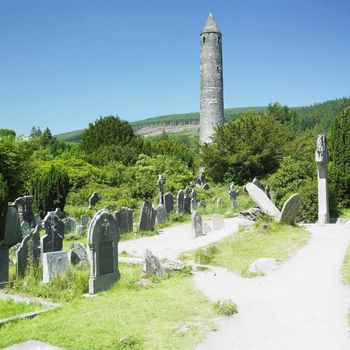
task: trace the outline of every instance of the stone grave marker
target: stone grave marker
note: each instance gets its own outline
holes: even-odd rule
[[[213,230],[219,230],[225,228],[225,225],[224,220],[220,215],[214,214],[212,217],[212,224]]]
[[[28,235],[32,233],[32,229],[29,223],[25,221],[22,221],[21,226],[22,238],[23,238]]]
[[[34,216],[32,207],[33,203],[33,195],[29,195],[27,196],[20,197],[15,200],[15,205],[17,208],[21,224],[23,221],[27,222],[33,229],[35,226],[35,218]]]
[[[48,252],[61,251],[62,249],[62,244],[64,236],[64,225],[62,221],[58,217],[55,211],[52,211],[47,213],[43,221],[45,231],[45,235],[41,239],[41,254]]]
[[[35,220],[35,226],[40,225],[41,225],[42,221],[41,216],[39,214],[35,214],[34,216]]]
[[[191,208],[192,210],[196,210],[197,206],[197,198],[196,194],[197,196],[195,189],[193,189],[191,193]]]
[[[90,266],[89,294],[94,294],[100,291],[107,289],[119,279],[118,260],[118,253],[119,229],[112,215],[107,210],[103,209],[95,214],[89,227],[88,236],[88,243],[91,268]]]
[[[141,209],[139,227],[139,231],[153,231],[154,229],[156,217],[156,210],[153,208],[152,201],[148,200],[146,200],[143,205]]]
[[[178,213],[180,213],[184,212],[184,191],[181,189],[180,189],[177,194],[177,207],[176,209]]]
[[[71,264],[73,265],[84,266],[88,264],[89,263],[88,258],[88,254],[85,248],[85,246],[81,243],[72,243],[70,247],[69,259]]]
[[[91,221],[91,219],[89,215],[84,214],[81,218],[81,225],[85,226],[87,229]]]
[[[74,233],[76,232],[77,223],[75,219],[70,217],[63,219],[62,221],[64,225],[64,232],[65,234],[69,232]]]
[[[165,273],[165,271],[161,265],[159,259],[155,256],[154,256],[150,250],[146,249],[144,256],[142,260],[142,276],[145,277],[151,276],[164,277]]]
[[[4,233],[4,246],[8,248],[9,248],[13,246],[22,241],[22,233],[20,223],[20,219],[18,213],[17,208],[14,203],[8,203],[8,207],[6,217]]]
[[[191,214],[191,198],[189,194],[186,194],[184,198],[184,212],[188,214]]]
[[[221,208],[222,206],[223,201],[222,198],[217,198],[216,205],[217,208]]]
[[[162,224],[167,221],[167,212],[164,206],[165,205],[158,205],[158,207],[156,209],[156,220],[158,224]]]
[[[167,212],[168,213],[169,213],[174,210],[174,199],[173,195],[169,192],[167,192],[164,196],[164,202],[165,208]]]
[[[99,194],[97,192],[93,192],[93,193],[89,199],[89,209],[92,209],[97,203],[100,199]]]
[[[206,208],[206,202],[204,200],[200,200],[202,201],[199,201],[198,206],[198,208]]]
[[[120,231],[120,233],[125,233],[134,231],[133,230],[133,210],[129,208],[125,207],[121,207],[121,209],[120,210],[115,212],[115,219]]]
[[[55,211],[56,214],[60,220],[62,220],[64,216],[64,214],[61,210],[60,208],[56,208]]]
[[[8,283],[9,279],[9,248],[4,246],[0,246],[0,285]]]
[[[203,236],[203,232],[202,219],[198,211],[193,211],[191,218],[192,231],[194,232],[195,236],[196,237]]]
[[[293,194],[284,204],[281,213],[280,221],[285,223],[288,224],[292,225],[295,223],[295,219],[302,200],[299,194]]]
[[[43,283],[46,284],[50,282],[54,277],[62,275],[67,271],[68,267],[68,253],[65,251],[54,251],[50,252],[44,253],[42,258],[43,264]]]
[[[81,236],[84,236],[86,234],[87,228],[86,226],[82,225],[77,225],[76,228],[75,233]]]
[[[40,257],[40,227],[41,226],[37,225],[34,230],[24,237],[19,247],[16,251],[16,271],[17,277],[25,275],[26,271],[30,264],[36,267],[39,265]]]

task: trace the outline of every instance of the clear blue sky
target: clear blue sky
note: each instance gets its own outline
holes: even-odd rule
[[[100,116],[113,114],[130,121],[166,114],[199,111],[199,35],[209,12],[213,13],[223,34],[224,78],[225,107],[264,105],[275,101],[292,106],[308,105],[326,100],[350,95],[350,0],[122,0],[0,0],[0,128],[12,128],[19,134],[28,134],[32,126],[49,127],[54,134],[84,128]]]

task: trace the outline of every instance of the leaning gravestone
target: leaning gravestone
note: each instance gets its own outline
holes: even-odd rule
[[[20,220],[17,209],[15,205],[15,203],[8,203],[8,207],[6,217],[4,233],[4,246],[9,248],[13,246],[22,241],[22,233],[20,224]]]
[[[169,192],[167,192],[164,196],[164,202],[165,208],[167,212],[168,213],[169,213],[174,210],[174,199],[173,195]]]
[[[292,225],[295,223],[295,219],[299,208],[301,203],[301,198],[299,194],[293,194],[284,204],[281,213],[280,222],[281,222]]]
[[[112,215],[107,210],[103,209],[95,214],[89,227],[88,236],[88,244],[91,267],[90,271],[89,288],[89,293],[94,294],[99,291],[108,289],[110,286],[118,280],[120,276],[118,268],[118,251],[119,229]]]
[[[69,259],[71,264],[73,265],[84,266],[88,264],[88,255],[84,245],[81,243],[72,243],[70,249]]]
[[[1,284],[8,283],[9,279],[9,249],[8,247],[0,246],[0,286],[1,288]]]
[[[219,230],[225,228],[225,225],[224,220],[220,215],[214,214],[212,217],[212,224],[213,230]]]
[[[167,221],[167,212],[164,206],[162,205],[158,205],[158,207],[156,209],[156,218],[157,224],[162,224]]]
[[[41,250],[42,254],[47,252],[62,251],[62,244],[64,236],[64,225],[62,221],[58,217],[55,211],[50,211],[52,212],[48,212],[43,221],[43,225],[46,233],[41,239]]]
[[[17,277],[25,275],[26,271],[31,263],[35,268],[39,265],[40,255],[40,226],[36,226],[35,230],[24,237],[19,247],[16,252],[16,271]]]
[[[276,221],[279,221],[280,219],[281,214],[277,208],[264,192],[264,191],[252,183],[248,183],[245,187],[249,195],[252,199],[266,215],[268,215],[274,217]]]
[[[146,200],[143,205],[141,209],[139,227],[139,231],[153,231],[154,229],[156,217],[156,210],[153,208],[152,201],[148,200]]]
[[[56,251],[43,254],[43,283],[46,284],[50,282],[54,277],[62,275],[68,270],[68,253],[65,251]]]
[[[76,232],[77,223],[75,219],[70,217],[63,219],[62,221],[64,225],[64,232],[65,234],[69,232],[73,233]]]
[[[181,189],[180,189],[177,194],[177,208],[176,208],[178,213],[180,213],[184,212],[184,191]]]
[[[202,219],[200,215],[197,211],[193,211],[191,218],[192,229],[195,235],[195,237],[203,236],[203,232]]]
[[[93,193],[89,199],[89,209],[92,209],[97,203],[100,199],[100,198],[97,192],[93,192]]]

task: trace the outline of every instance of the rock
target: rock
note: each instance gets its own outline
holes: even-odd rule
[[[88,255],[84,245],[81,243],[72,243],[70,249],[69,259],[71,264],[73,265],[84,266],[88,264],[89,264]]]
[[[281,222],[292,225],[295,223],[295,219],[302,200],[299,194],[293,194],[284,204],[281,213],[280,222]]]
[[[257,220],[258,217],[261,212],[262,211],[258,208],[251,208],[245,211],[241,211],[240,213],[240,217],[246,219],[254,221]]]
[[[225,225],[224,220],[220,215],[214,214],[212,217],[212,224],[213,230],[219,230],[225,228]]]
[[[138,287],[145,287],[151,285],[151,281],[147,279],[140,279],[139,281],[134,284]]]
[[[86,226],[81,225],[77,225],[76,228],[75,232],[79,235],[83,236],[85,235],[87,230]]]
[[[281,213],[280,212],[274,204],[268,197],[264,192],[264,191],[252,183],[248,183],[245,187],[249,195],[253,200],[265,214],[273,217],[276,221],[280,220]]]
[[[77,223],[75,219],[70,217],[63,219],[62,221],[64,225],[64,232],[65,234],[69,232],[71,233],[75,233],[76,231]]]
[[[279,266],[279,261],[274,258],[260,258],[251,263],[248,269],[248,272],[254,274],[266,274],[277,269]]]
[[[171,260],[167,259],[162,259],[161,264],[162,268],[167,271],[179,271],[183,270],[184,266],[181,262]]]
[[[149,276],[164,277],[165,275],[165,271],[161,265],[159,259],[155,256],[154,256],[150,250],[146,249],[142,262],[142,275],[145,276]]]

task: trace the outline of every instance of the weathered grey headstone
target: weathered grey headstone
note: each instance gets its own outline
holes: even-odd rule
[[[40,226],[38,225],[33,231],[24,237],[19,247],[16,251],[16,272],[17,276],[24,276],[28,267],[29,267],[31,263],[33,267],[37,267],[39,265],[40,257]]]
[[[272,201],[266,195],[263,190],[262,190],[252,183],[248,183],[245,187],[249,195],[252,199],[259,207],[265,214],[271,216],[275,218],[275,220],[279,221],[281,215],[279,211]]]
[[[160,262],[156,256],[154,256],[150,250],[146,249],[144,256],[142,260],[142,273],[143,277],[151,276],[153,275],[158,277],[162,277],[165,275],[165,271],[161,265]]]
[[[195,189],[193,189],[191,193],[191,208],[192,210],[196,210],[197,208],[197,195]]]
[[[157,224],[162,224],[167,221],[167,213],[165,207],[162,205],[158,205],[158,207],[156,209],[156,218]]]
[[[156,210],[153,208],[152,201],[148,200],[146,200],[143,205],[141,209],[139,227],[139,231],[153,231],[154,229],[156,217]]]
[[[184,198],[184,212],[188,214],[191,214],[191,199],[190,195],[186,194]]]
[[[160,173],[157,182],[157,184],[159,188],[159,204],[164,205],[164,188],[165,180],[162,176]]]
[[[133,210],[129,208],[125,207],[121,207],[120,211],[116,211],[114,215],[115,215],[115,219],[120,231],[120,233],[125,233],[134,231],[133,230]]]
[[[20,197],[15,200],[15,205],[17,208],[21,224],[23,221],[27,222],[33,229],[35,226],[35,220],[32,207],[33,203],[33,195],[30,195],[26,196]]]
[[[206,202],[204,200],[200,200],[202,201],[199,201],[198,206],[198,208],[206,208]]]
[[[84,245],[81,243],[72,243],[70,248],[70,252],[69,256],[71,264],[73,265],[84,266],[88,264],[89,263],[88,258],[88,254],[86,250]]]
[[[22,221],[21,225],[22,237],[23,238],[28,235],[31,234],[32,230],[32,229],[29,223],[25,221]]]
[[[210,225],[208,223],[204,222],[202,226],[203,227],[203,231],[206,235],[207,234],[212,231],[212,229]]]
[[[252,182],[252,183],[263,191],[265,192],[265,188],[261,183],[258,178],[254,177],[253,181]]]
[[[64,216],[64,214],[61,210],[60,208],[56,208],[55,211],[55,212],[58,217],[58,218],[62,220]]]
[[[167,212],[168,213],[169,213],[174,210],[174,199],[173,195],[169,192],[167,192],[164,196],[164,202],[165,208]]]
[[[40,225],[41,225],[42,221],[41,216],[39,214],[35,214],[34,216],[35,220],[35,226]]]
[[[8,247],[0,246],[0,284],[4,283],[8,283],[9,279],[9,249]]]
[[[202,218],[198,212],[199,211],[193,211],[191,218],[192,231],[194,232],[196,238],[197,237],[202,236],[203,234]]]
[[[281,213],[280,221],[285,223],[288,224],[292,225],[295,223],[295,219],[299,208],[301,203],[301,198],[299,194],[293,194],[284,204]]]
[[[237,196],[238,196],[238,192],[235,188],[233,184],[231,184],[229,188],[229,189],[228,193],[231,201],[236,200]]]
[[[317,165],[318,183],[318,221],[321,225],[329,222],[329,213],[328,190],[328,156],[326,140],[326,135],[318,135],[317,140],[317,148],[315,154],[315,160]]]
[[[63,275],[68,269],[68,253],[65,251],[55,251],[51,252],[44,253],[42,258],[43,264],[43,283],[45,284],[50,282],[54,277]]]
[[[69,232],[73,233],[76,232],[77,223],[75,219],[70,217],[63,219],[62,221],[64,225],[64,232],[65,234]]]
[[[222,206],[223,201],[222,198],[217,198],[216,205],[217,208],[221,208]]]
[[[61,251],[63,242],[64,234],[64,225],[62,221],[58,217],[54,210],[47,213],[43,221],[43,225],[45,230],[45,235],[41,239],[41,254],[48,252]]]
[[[181,189],[180,189],[177,194],[177,208],[176,208],[178,213],[180,213],[184,212],[184,191]]]
[[[91,266],[89,284],[89,293],[94,294],[99,291],[107,289],[118,280],[120,276],[118,268],[118,253],[119,229],[112,215],[107,210],[103,209],[95,214],[89,227],[88,236],[88,242],[90,262]]]
[[[224,220],[220,215],[214,214],[212,217],[212,224],[213,230],[219,230],[225,228],[225,225]]]
[[[17,208],[14,203],[8,203],[8,207],[6,217],[4,235],[4,246],[8,247],[9,248],[13,246],[22,241],[22,233],[20,225],[20,219],[18,213]]]
[[[93,193],[89,199],[89,209],[92,209],[97,203],[100,199],[99,194],[97,192],[93,192]]]
[[[81,236],[84,236],[85,235],[87,231],[87,227],[83,225],[77,225],[76,228],[75,233]]]
[[[91,221],[91,219],[89,215],[84,214],[81,218],[81,225],[85,226],[87,229]]]

